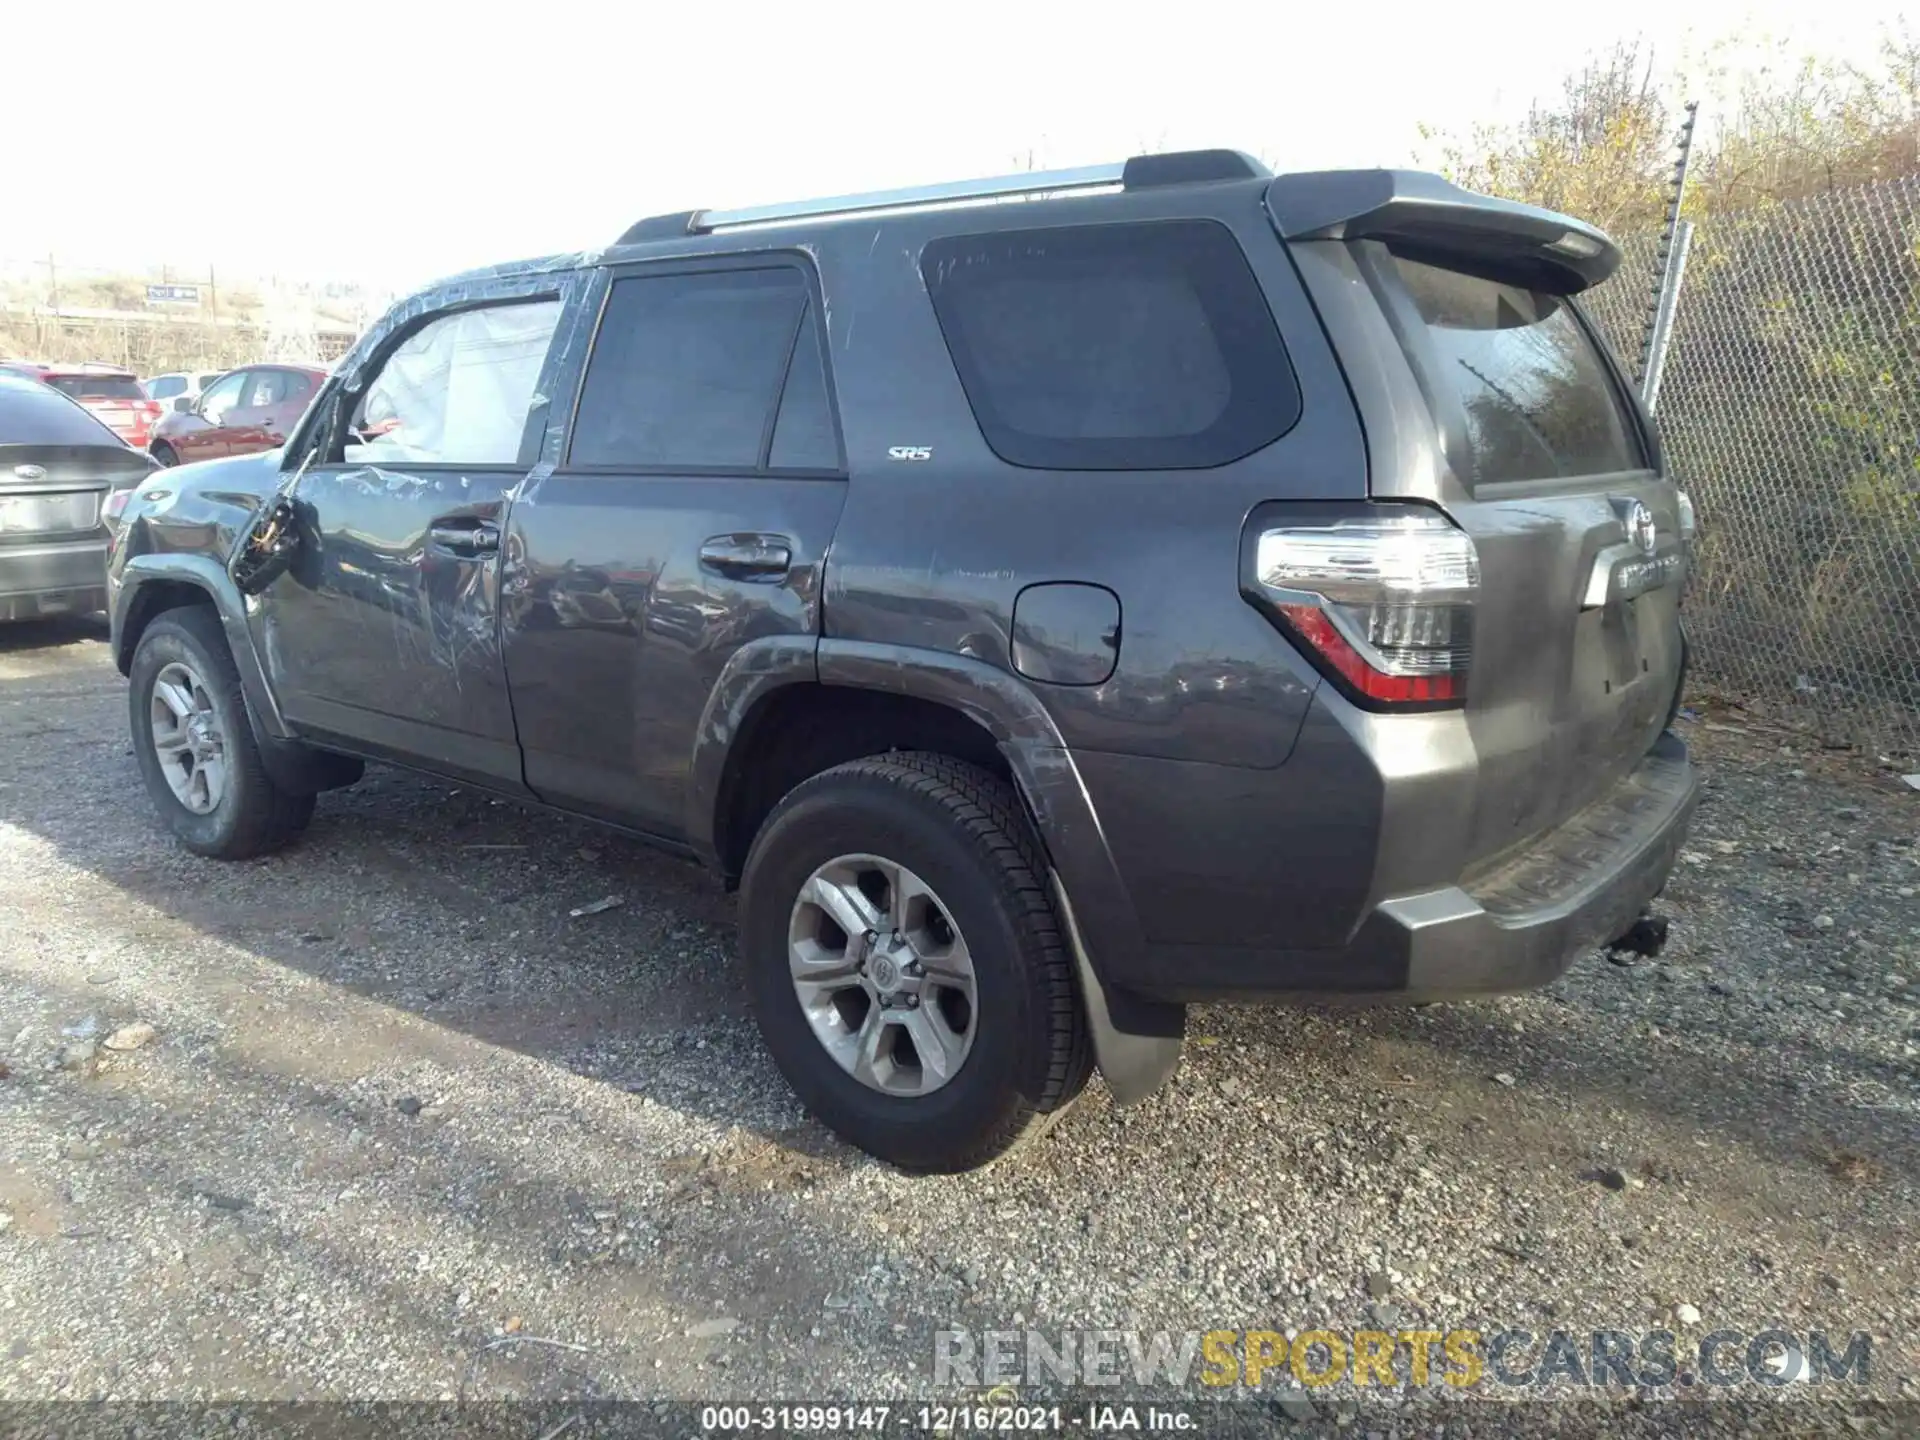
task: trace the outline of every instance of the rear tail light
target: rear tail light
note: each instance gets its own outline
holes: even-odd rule
[[[129,487],[114,490],[106,497],[102,509],[102,519],[110,524],[116,524],[121,518],[133,494],[133,489]]]
[[[1378,506],[1361,516],[1267,529],[1258,535],[1255,553],[1256,578],[1262,598],[1313,661],[1357,700],[1373,708],[1463,704],[1471,654],[1473,613],[1479,584],[1478,556],[1471,538],[1434,511]]]

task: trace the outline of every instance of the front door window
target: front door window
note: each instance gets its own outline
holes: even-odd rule
[[[392,353],[367,388],[341,457],[349,464],[423,464],[507,465],[517,460],[533,393],[563,306],[556,300],[466,310],[440,317],[413,334]]]

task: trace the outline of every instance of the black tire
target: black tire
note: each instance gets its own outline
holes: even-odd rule
[[[1092,1069],[1090,1044],[1068,953],[1046,886],[1047,865],[1014,793],[1006,783],[977,767],[934,753],[895,753],[841,764],[800,784],[779,803],[756,836],[743,870],[740,935],[748,989],[765,1042],[790,1086],[816,1117],[850,1143],[906,1171],[952,1173],[980,1167],[1046,1132],[1079,1095]],[[816,1038],[796,996],[787,955],[790,918],[796,897],[816,868],[850,853],[878,855],[911,869],[937,892],[972,953],[978,1003],[972,1047],[949,1082],[926,1094],[904,1098],[871,1088],[840,1067]]]
[[[180,463],[177,453],[170,445],[164,442],[156,442],[150,448],[150,454],[164,467],[174,467]]]
[[[134,750],[150,795],[169,829],[187,849],[204,856],[236,861],[277,851],[305,829],[314,811],[315,796],[289,794],[272,783],[263,766],[246,710],[240,679],[219,619],[209,607],[196,605],[169,610],[154,620],[142,635],[130,668],[129,718]],[[155,678],[169,663],[181,662],[204,678],[224,742],[228,771],[224,795],[209,813],[195,813],[177,798],[163,773],[150,719]]]

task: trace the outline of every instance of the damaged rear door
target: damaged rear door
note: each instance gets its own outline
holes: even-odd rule
[[[292,564],[261,596],[263,647],[282,710],[301,732],[506,790],[523,789],[521,765],[498,640],[499,555],[508,504],[538,454],[540,430],[529,414],[563,304],[554,275],[529,292],[427,313],[396,332],[349,382],[294,494],[301,540]]]
[[[554,393],[576,397],[567,434],[513,505],[507,537],[502,632],[527,785],[541,800],[679,842],[688,835],[691,763],[703,715],[724,670],[744,646],[761,643],[809,653],[820,628],[823,568],[846,495],[845,467],[834,411],[817,276],[802,253],[774,252],[697,260],[667,260],[609,268],[592,333],[585,360],[577,385],[555,375]]]

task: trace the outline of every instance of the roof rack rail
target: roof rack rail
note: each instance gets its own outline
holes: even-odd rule
[[[1238,151],[1206,150],[1134,157],[1128,162],[1044,171],[1030,171],[985,178],[732,209],[692,211],[646,218],[627,229],[619,245],[790,220],[919,207],[998,198],[1101,188],[1148,188],[1156,186],[1267,177],[1270,173],[1262,163]]]

